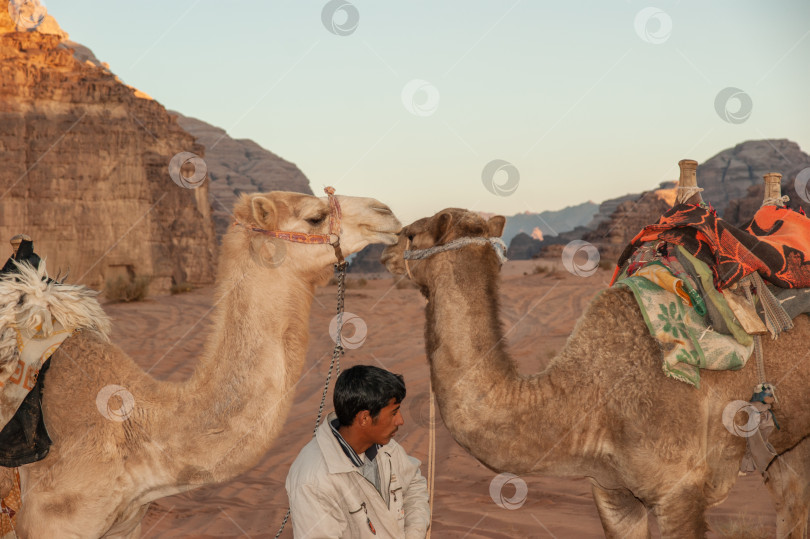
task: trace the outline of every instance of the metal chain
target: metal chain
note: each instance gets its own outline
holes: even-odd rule
[[[334,367],[336,367],[336,375],[340,375],[340,356],[345,352],[342,343],[342,320],[344,308],[345,278],[347,264],[345,261],[336,265],[338,272],[338,290],[337,313],[337,329],[335,339],[336,342],[326,380],[313,433],[314,437],[321,420],[332,373]]]
[[[333,353],[332,358],[326,379],[313,434],[314,438],[321,420],[333,370],[335,370],[336,375],[340,375],[340,356],[345,353],[342,343],[342,332],[344,305],[345,289],[345,280],[347,263],[344,261],[335,265],[338,272],[338,288],[337,311],[337,330],[335,339],[336,343]],[[278,539],[282,532],[290,516],[290,509],[288,508],[280,528],[273,539]]]
[[[285,515],[282,523],[280,528],[274,538],[274,539],[278,539],[282,532],[289,518],[290,514],[290,509],[288,508]]]

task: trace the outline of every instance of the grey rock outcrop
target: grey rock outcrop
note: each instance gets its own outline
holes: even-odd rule
[[[543,245],[541,241],[526,234],[521,232],[515,236],[509,244],[506,257],[510,260],[528,260],[533,258],[539,254]]]
[[[703,199],[715,207],[719,215],[736,225],[752,218],[755,211],[761,204],[764,191],[763,184],[763,176],[770,172],[778,172],[782,174],[783,194],[788,194],[796,204],[803,203],[806,210],[810,207],[796,193],[793,187],[796,175],[805,168],[810,167],[810,156],[803,152],[796,143],[785,139],[770,139],[747,141],[719,153],[697,167],[697,184],[704,188]],[[749,199],[751,200],[740,204],[731,201]],[[755,189],[749,192],[750,187]]]

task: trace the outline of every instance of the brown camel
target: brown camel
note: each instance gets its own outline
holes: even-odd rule
[[[308,320],[315,287],[326,283],[332,274],[336,253],[330,245],[311,245],[272,240],[254,228],[325,235],[329,231],[330,209],[327,199],[294,193],[275,192],[242,196],[233,213],[244,226],[233,226],[224,237],[220,257],[212,329],[198,367],[190,379],[178,384],[153,379],[120,350],[93,332],[83,331],[69,338],[53,356],[45,379],[44,416],[53,444],[47,458],[21,468],[22,509],[18,516],[18,533],[21,538],[58,538],[137,537],[140,533],[140,522],[151,501],[204,485],[228,480],[256,464],[268,449],[284,424],[305,359],[308,340]],[[337,197],[343,213],[340,243],[344,254],[354,253],[371,243],[394,243],[401,225],[387,206],[371,198]],[[125,418],[101,414],[97,401],[107,387],[122,386],[128,393],[116,392],[117,396],[132,395]],[[120,412],[121,401],[108,406]]]
[[[390,272],[399,275],[408,272],[426,298],[426,345],[432,384],[444,422],[457,442],[491,470],[521,474],[533,473],[589,478],[604,530],[609,537],[649,537],[648,512],[655,514],[662,536],[695,538],[706,534],[705,509],[723,502],[735,481],[746,444],[745,439],[731,434],[722,423],[723,409],[733,400],[748,400],[757,381],[754,360],[738,372],[702,371],[700,390],[663,375],[660,349],[648,331],[632,293],[623,287],[603,290],[590,303],[563,349],[543,372],[530,376],[521,376],[506,349],[498,306],[499,259],[491,245],[471,245],[405,263],[402,253],[407,249],[426,249],[466,237],[500,237],[506,220],[499,215],[486,221],[475,213],[459,209],[448,209],[404,227],[397,244],[385,248],[382,259]],[[810,317],[802,315],[795,320],[795,329],[764,345],[768,376],[778,387],[779,402],[774,408],[782,428],[769,439],[780,454],[788,451],[810,432],[809,362],[802,363],[810,336]]]

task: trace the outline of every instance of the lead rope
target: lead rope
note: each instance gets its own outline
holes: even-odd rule
[[[345,280],[347,265],[346,261],[341,259],[340,263],[335,265],[338,272],[337,326],[336,342],[324,387],[313,434],[314,438],[321,420],[325,405],[325,401],[333,371],[334,369],[336,375],[340,375],[340,356],[345,353],[342,343],[342,331],[344,307],[345,285]],[[283,521],[274,539],[278,539],[282,532],[290,516],[290,508],[288,508],[283,519]],[[431,415],[432,413],[432,399],[431,401]]]

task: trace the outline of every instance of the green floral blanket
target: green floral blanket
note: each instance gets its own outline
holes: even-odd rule
[[[753,343],[746,345],[740,343],[732,336],[719,333],[706,326],[704,318],[678,296],[664,289],[644,278],[631,276],[617,282],[616,286],[626,286],[632,290],[638,303],[646,323],[653,337],[658,341],[663,353],[663,369],[666,375],[700,388],[700,369],[723,370],[737,370],[745,365],[753,350]]]

